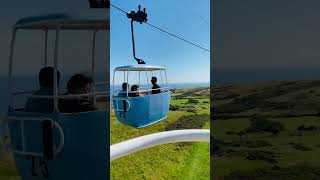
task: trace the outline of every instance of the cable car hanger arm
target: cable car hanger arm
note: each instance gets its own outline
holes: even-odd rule
[[[133,55],[135,59],[138,63],[139,64],[146,64],[144,60],[141,59],[136,57],[135,50],[134,32],[134,28],[133,25],[134,21],[141,23],[139,24],[146,23],[147,21],[147,13],[145,11],[146,9],[144,8],[142,12],[141,7],[141,5],[139,5],[139,10],[137,12],[133,11],[132,11],[129,13],[127,13],[127,16],[130,20],[131,18],[131,29],[132,41]]]
[[[210,52],[210,49],[208,49],[197,44],[183,38],[170,32],[159,27],[154,25],[147,22],[146,23],[146,24],[164,33],[185,42],[196,47],[208,52]],[[116,9],[126,14],[129,14],[126,11],[110,3],[110,7],[111,6]]]

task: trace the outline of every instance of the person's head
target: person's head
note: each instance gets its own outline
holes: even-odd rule
[[[131,91],[138,91],[139,90],[139,86],[138,85],[134,85],[131,87]]]
[[[122,90],[127,90],[128,86],[128,83],[123,83],[122,86]]]
[[[40,87],[53,88],[54,86],[54,68],[52,67],[45,67],[41,69],[39,73],[39,81]],[[57,72],[57,85],[59,85],[60,76],[60,72],[58,70]]]
[[[82,94],[89,93],[91,88],[92,80],[91,78],[85,75],[81,74],[74,74],[70,79],[67,84],[67,89],[69,93],[74,94]]]
[[[151,83],[154,84],[158,83],[157,82],[157,78],[156,77],[152,77],[151,79]]]

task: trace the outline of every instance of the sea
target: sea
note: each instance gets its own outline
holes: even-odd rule
[[[15,91],[27,91],[39,89],[37,77],[33,77],[21,76],[20,77],[16,77],[12,82],[14,82]],[[0,77],[0,116],[5,114],[6,110],[7,110],[8,96],[8,84],[7,77]],[[168,85],[170,89],[179,88],[183,88],[204,87],[209,87],[209,82],[203,82],[201,83],[169,83]],[[66,78],[62,78],[61,80],[61,84],[66,84],[67,80]],[[120,85],[115,85],[115,89],[120,89]]]
[[[239,70],[231,69],[226,70],[224,69],[214,69],[210,80],[213,85],[234,83],[251,82],[262,81],[285,80],[320,80],[320,72],[319,68],[284,68],[262,69],[243,69]],[[37,77],[20,76],[15,79],[17,90],[25,89],[25,87],[30,88],[27,90],[33,90],[38,88],[38,84]],[[6,110],[8,96],[7,98],[7,77],[0,76],[0,114],[1,116]],[[209,82],[204,83],[169,83],[169,88],[180,88],[203,87],[209,87]],[[61,78],[61,84],[65,84],[67,78]]]

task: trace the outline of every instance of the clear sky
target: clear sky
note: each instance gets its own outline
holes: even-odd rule
[[[168,81],[172,83],[201,82],[210,82],[210,53],[190,45],[180,40],[176,39],[145,24],[135,23],[136,56],[146,61],[148,65],[158,65],[166,67],[168,71]],[[126,11],[137,10],[139,4],[147,9],[148,17],[148,22],[171,32],[210,50],[210,0],[204,0],[199,1],[189,0],[163,0],[159,1],[141,0],[131,0],[119,1],[111,0],[111,3],[122,8]],[[110,10],[111,17],[110,44],[110,65],[113,70],[116,66],[130,65],[135,65],[136,63],[133,57],[132,51],[130,21],[123,13],[111,7]]]
[[[59,13],[67,13],[76,16],[81,16],[83,17],[87,15],[106,16],[107,14],[102,10],[95,10],[89,9],[89,4],[87,0],[56,0],[52,1],[34,0],[29,0],[27,1],[5,1],[1,2],[0,11],[0,18],[1,22],[0,29],[0,76],[6,76],[8,71],[8,60],[11,36],[11,28],[19,18],[34,16]],[[64,74],[68,71],[74,72],[89,70],[88,66],[90,61],[90,46],[91,44],[92,32],[81,32],[81,33],[73,31],[73,32],[61,32],[60,55],[59,57],[60,61],[60,71]],[[40,68],[39,65],[43,59],[43,32],[39,31],[20,31],[17,35],[15,53],[14,59],[15,63],[14,75],[21,74],[37,74]],[[103,48],[103,52],[97,50],[97,58],[105,60],[108,59],[104,52],[110,48],[105,48],[109,40],[106,37],[106,33],[100,33],[97,37],[97,49]],[[53,56],[54,32],[49,35],[49,47],[48,49],[49,61],[52,62]]]
[[[215,0],[214,8],[211,9],[214,15],[214,35],[217,59],[211,64],[212,72],[211,80],[215,83],[228,82],[274,80],[306,80],[320,79],[320,50],[319,52],[320,44],[320,24],[318,23],[320,19],[320,1],[316,0]]]
[[[261,69],[265,68],[274,69],[295,69],[320,68],[320,50],[320,37],[319,33],[320,29],[320,10],[319,12],[320,1],[315,0],[242,0],[217,0],[215,6],[215,32],[217,52],[217,59],[213,66],[218,69]]]

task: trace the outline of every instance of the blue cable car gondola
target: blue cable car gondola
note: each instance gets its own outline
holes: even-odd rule
[[[142,11],[140,4],[138,10],[127,13],[127,17],[131,20],[131,28],[132,42],[133,56],[139,65],[137,66],[123,66],[115,68],[113,76],[113,88],[116,87],[115,82],[115,76],[117,72],[123,72],[123,79],[122,83],[128,84],[129,74],[131,72],[139,72],[139,78],[138,88],[140,85],[140,78],[141,72],[146,75],[147,85],[149,82],[148,72],[152,73],[159,71],[162,83],[162,87],[155,90],[151,88],[151,83],[148,88],[144,89],[132,90],[129,92],[128,86],[125,90],[127,92],[123,92],[124,90],[113,90],[112,97],[113,108],[117,119],[122,123],[136,128],[142,128],[150,125],[165,119],[168,113],[170,105],[171,92],[169,91],[166,73],[166,69],[162,67],[156,66],[147,66],[145,61],[137,57],[135,51],[134,30],[133,25],[135,21],[141,24],[147,22],[147,15],[145,7]],[[164,74],[166,83],[165,87],[163,81],[162,72],[163,70]],[[152,92],[157,91],[157,94]],[[130,94],[135,94],[131,97]]]
[[[95,111],[75,113],[65,113],[59,112],[58,99],[63,98],[68,98],[69,95],[62,95],[57,84],[57,74],[59,43],[59,35],[65,31],[76,30],[93,31],[92,59],[91,70],[93,82],[93,86],[102,83],[106,84],[109,82],[95,82],[94,78],[95,70],[95,41],[97,33],[101,31],[105,33],[110,30],[108,15],[106,15],[109,11],[101,11],[101,15],[97,17],[97,12],[92,16],[77,17],[66,14],[58,14],[24,18],[20,20],[14,25],[11,46],[9,64],[9,92],[10,99],[7,116],[10,140],[9,145],[9,149],[13,154],[18,173],[22,180],[52,180],[75,179],[79,180],[98,179],[108,179],[109,159],[109,109],[100,109]],[[33,92],[16,92],[12,85],[13,77],[14,44],[17,31],[22,30],[34,30],[45,33],[44,61],[43,66],[48,66],[47,56],[48,32],[52,31],[55,32],[54,61],[54,91],[53,95],[29,95]],[[48,113],[26,112],[23,108],[17,106],[16,100],[18,95],[25,95],[30,98],[44,98],[53,100],[54,104],[53,113]],[[110,96],[108,91],[102,92],[92,87],[92,92],[85,94],[80,94],[76,96],[92,97],[95,104],[97,96],[104,96],[108,103]],[[106,71],[107,77],[109,76],[109,71]]]
[[[123,83],[130,84],[129,79],[129,75],[136,71],[139,75],[138,87],[143,83],[144,83],[148,86],[144,89],[139,89],[136,91],[130,91],[127,87],[125,92],[120,92],[124,90],[117,90],[113,89],[112,99],[113,107],[116,117],[121,123],[137,128],[145,127],[165,119],[168,113],[170,104],[171,92],[169,91],[166,73],[166,69],[162,67],[156,66],[138,65],[140,66],[124,66],[115,68],[113,76],[113,88],[117,87],[115,86],[115,76],[119,73],[123,74]],[[151,84],[149,83],[150,77],[148,77],[148,71],[150,75],[158,71],[161,79],[161,88],[155,89],[151,89]],[[141,74],[146,76],[147,82],[140,83]],[[129,95],[133,93],[137,94],[134,97]],[[155,94],[151,92],[157,90],[159,92]]]

